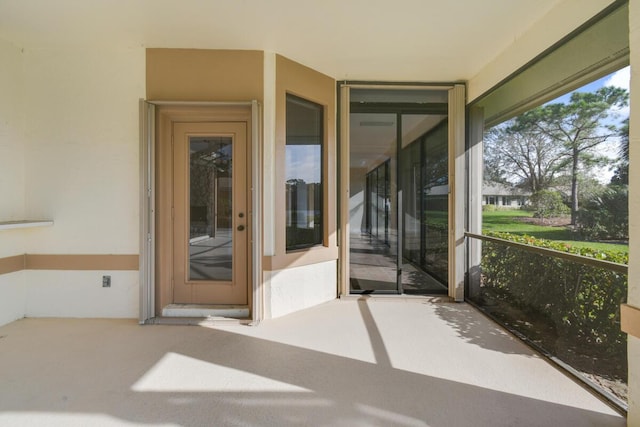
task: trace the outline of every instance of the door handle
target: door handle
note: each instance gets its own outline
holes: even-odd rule
[[[239,231],[243,231],[245,228],[245,226],[243,225],[238,225],[237,230]]]

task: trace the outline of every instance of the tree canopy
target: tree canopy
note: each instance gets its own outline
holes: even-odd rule
[[[580,181],[580,174],[603,159],[597,153],[596,148],[612,138],[620,135],[620,131],[611,119],[616,109],[627,105],[629,96],[628,91],[622,88],[605,86],[593,92],[574,92],[567,103],[560,102],[550,103],[528,111],[503,125],[488,131],[486,138],[485,159],[487,167],[499,172],[502,177],[509,176],[517,179],[518,184],[535,192],[548,188],[553,185],[558,177],[569,175],[571,184],[571,214],[572,224],[576,223],[578,208],[578,185]]]

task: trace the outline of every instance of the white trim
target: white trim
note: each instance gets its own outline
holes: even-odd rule
[[[260,104],[254,100],[252,104],[251,161],[252,187],[251,191],[252,237],[251,253],[252,267],[252,325],[257,325],[264,319],[264,311],[262,260],[263,229],[262,224],[263,213],[262,208],[262,165],[261,161],[262,157],[260,132],[261,126],[260,118],[261,114]]]
[[[143,324],[148,320],[154,317],[155,297],[155,214],[154,210],[155,200],[155,105],[140,99],[140,255],[139,266],[140,288],[140,300],[139,323]]]
[[[450,190],[449,201],[449,261],[448,266],[449,296],[456,301],[464,301],[465,253],[464,237],[465,201],[466,160],[465,145],[465,86],[457,83],[449,92],[448,114],[449,118],[449,186]]]
[[[207,320],[226,320],[230,318],[239,319],[246,319],[250,314],[250,309],[246,306],[223,305],[189,304],[170,304],[162,308],[162,317],[185,318],[207,318]]]
[[[339,150],[340,165],[338,165],[340,186],[340,190],[338,193],[338,199],[340,216],[339,237],[339,246],[338,293],[340,297],[349,295],[349,267],[350,263],[349,250],[349,239],[350,227],[349,214],[350,182],[350,101],[350,88],[347,84],[340,87],[340,143]]]
[[[15,221],[4,221],[0,222],[0,230],[4,230],[25,228],[29,228],[51,226],[54,224],[54,220],[19,220]]]
[[[262,160],[263,170],[263,196],[262,200],[263,204],[263,234],[264,256],[274,256],[276,252],[275,247],[275,193],[276,189],[275,178],[275,165],[276,151],[275,147],[276,121],[276,53],[264,52],[264,107],[263,112],[264,116],[263,129],[263,156]]]

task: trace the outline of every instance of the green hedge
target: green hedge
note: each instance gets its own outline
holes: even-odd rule
[[[482,297],[505,301],[522,311],[547,319],[554,326],[558,335],[590,353],[607,354],[626,352],[626,335],[620,331],[619,306],[625,301],[627,293],[627,275],[600,268],[593,267],[558,258],[533,253],[499,243],[483,242],[482,274]],[[623,253],[573,247],[563,243],[523,236],[495,232],[488,235],[508,240],[619,263],[628,264],[628,255]]]

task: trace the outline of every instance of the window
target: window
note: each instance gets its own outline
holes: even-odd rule
[[[291,251],[323,244],[323,135],[324,116],[322,106],[287,93],[286,106],[286,140],[285,163],[286,191],[286,250]]]

